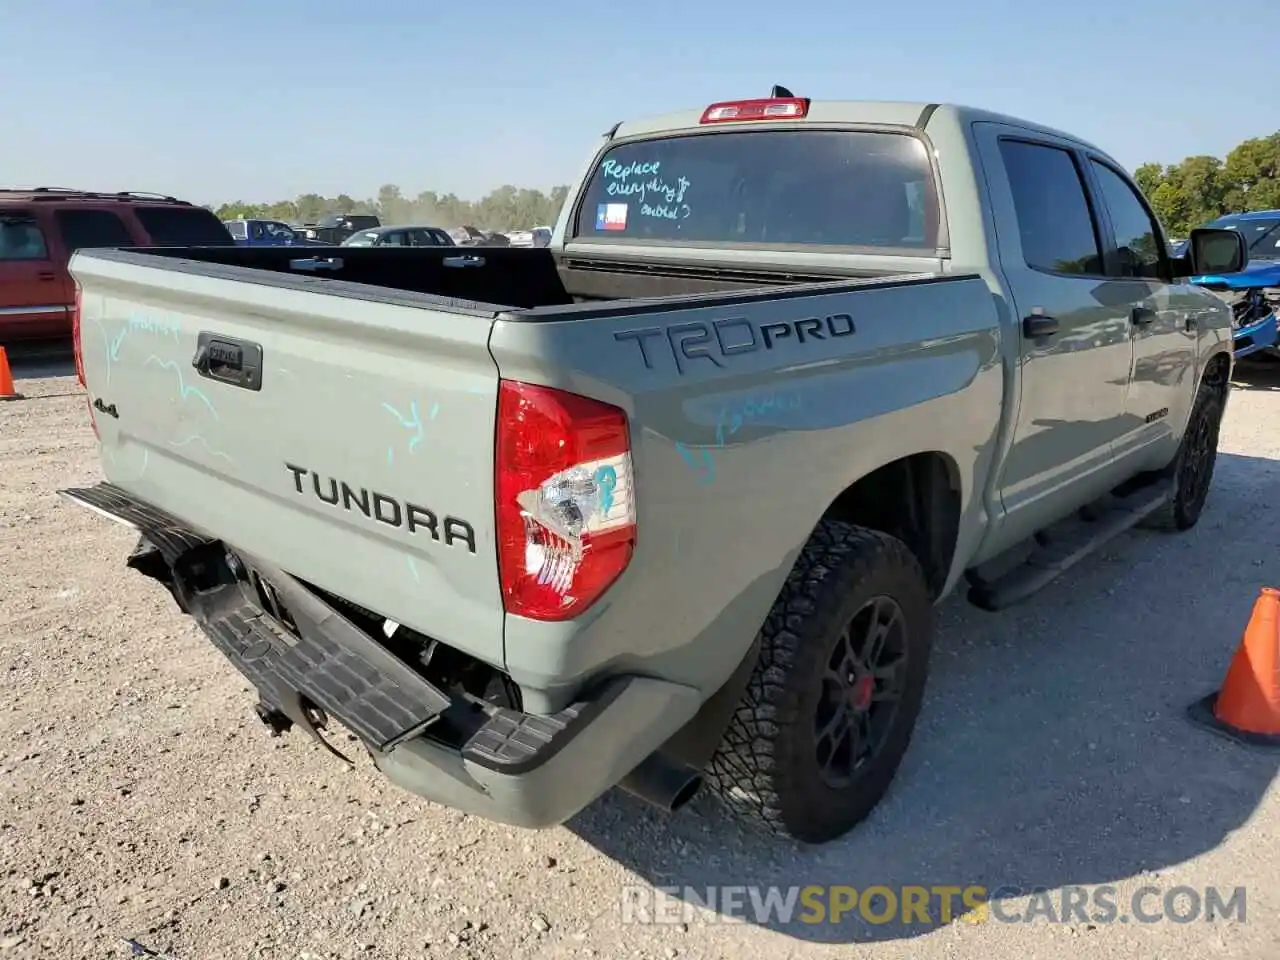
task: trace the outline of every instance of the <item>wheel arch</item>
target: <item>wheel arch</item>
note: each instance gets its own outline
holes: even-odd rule
[[[1200,384],[1213,387],[1219,391],[1224,400],[1229,391],[1231,377],[1234,365],[1233,355],[1227,350],[1218,350],[1209,355],[1204,365],[1200,380]]]
[[[936,599],[949,578],[958,543],[963,505],[963,484],[959,466],[952,456],[942,451],[930,450],[904,456],[880,466],[851,483],[832,500],[818,520],[838,520],[884,533],[903,541],[920,562],[930,589]]]

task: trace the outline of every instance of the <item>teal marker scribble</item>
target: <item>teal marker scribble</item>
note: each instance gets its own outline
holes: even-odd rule
[[[106,368],[106,382],[110,384],[114,360],[117,360],[119,349],[127,330],[122,330],[120,334],[113,340],[99,317],[95,316],[91,319],[102,335],[107,359]]]
[[[176,343],[181,343],[181,325],[179,321],[140,313],[130,316],[126,329],[159,336],[171,339]]]
[[[127,328],[121,330],[114,340],[109,344],[109,354],[112,361],[117,361],[119,358],[119,351],[128,332]]]
[[[677,441],[675,445],[677,451],[695,472],[699,483],[703,485],[708,485],[714,483],[716,476],[715,464],[710,452],[705,449],[699,449],[700,460],[694,456],[693,452]]]
[[[423,438],[424,431],[416,400],[411,402],[410,407],[411,417],[406,417],[390,404],[385,402],[381,405],[397,419],[404,428],[415,431],[408,445],[409,452],[413,453],[417,445]],[[438,403],[432,407],[430,416],[433,420],[438,410]]]
[[[153,354],[148,357],[144,364],[154,363],[163,368],[172,370],[176,374],[180,399],[184,400],[190,397],[194,397],[200,400],[208,409],[215,419],[218,419],[218,414],[213,404],[205,394],[198,388],[194,386],[186,385],[182,369],[175,361],[164,360]]]
[[[169,446],[175,448],[181,448],[197,442],[211,455],[225,460],[234,466],[234,461],[230,456],[223,452],[212,448],[206,439],[202,436],[196,434],[180,441],[166,441]]]
[[[113,338],[100,317],[95,316],[91,319],[101,333],[106,350],[107,360],[106,378],[109,384],[115,362],[119,361],[121,350],[129,334],[134,331],[161,336],[180,343],[181,326],[178,322],[170,320],[161,320],[145,315],[137,314],[130,317],[125,324]]]
[[[599,501],[602,512],[608,513],[614,503],[613,491],[617,483],[617,476],[616,469],[609,464],[596,469],[593,480],[599,489]]]
[[[728,437],[735,436],[745,425],[766,423],[774,414],[786,414],[801,410],[803,405],[801,394],[795,391],[767,393],[733,404],[721,407],[716,420],[715,441],[710,448],[699,448],[697,457],[679,441],[674,446],[688,464],[698,475],[698,482],[704,485],[712,483],[716,480],[716,470],[711,450],[724,448]]]
[[[144,447],[142,451],[141,465],[138,470],[137,474],[130,479],[135,480],[141,479],[146,472],[149,462],[149,450]],[[113,467],[118,463],[117,458],[112,448],[108,446],[103,446],[102,451],[107,460],[111,463]],[[121,479],[117,476],[112,479],[117,481]]]
[[[800,394],[793,391],[786,393],[773,393],[750,399],[730,406],[722,407],[717,419],[716,430],[717,445],[722,448],[725,444],[727,426],[727,436],[733,436],[745,425],[763,421],[768,416],[776,412],[785,413],[801,409],[802,401]]]

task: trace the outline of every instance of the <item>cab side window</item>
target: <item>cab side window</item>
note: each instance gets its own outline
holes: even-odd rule
[[[104,210],[68,208],[56,211],[54,215],[65,247],[70,254],[79,249],[126,247],[135,245],[123,221],[114,213]]]
[[[33,215],[22,213],[0,213],[0,261],[45,260],[49,258],[46,241]]]
[[[1068,151],[1047,145],[1014,140],[1001,140],[1000,148],[1014,203],[1024,257],[1027,267],[1048,273],[1103,277],[1105,273],[1099,238],[1083,181],[1073,155]]]
[[[1161,234],[1159,227],[1134,189],[1108,165],[1092,159],[1091,164],[1113,224],[1118,253],[1120,276],[1132,278],[1160,279],[1162,275]]]

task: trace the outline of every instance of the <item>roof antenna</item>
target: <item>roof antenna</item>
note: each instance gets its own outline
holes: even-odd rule
[[[776,84],[772,86],[771,98],[775,99],[782,98],[794,98],[795,96],[788,88]]]

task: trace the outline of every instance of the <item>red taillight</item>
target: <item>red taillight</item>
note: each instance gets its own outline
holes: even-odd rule
[[[497,413],[495,487],[499,571],[505,611],[539,621],[561,621],[580,615],[606,591],[630,563],[636,540],[634,489],[627,416],[619,407],[551,388],[504,380],[500,384]]]
[[[710,105],[703,114],[699,123],[733,122],[776,119],[782,120],[803,118],[808,114],[809,98],[772,98],[720,102]]]
[[[75,363],[78,380],[82,387],[87,386],[84,371],[82,351],[82,330],[81,326],[82,312],[82,289],[78,281],[75,286],[74,304],[72,314],[72,327]]]

